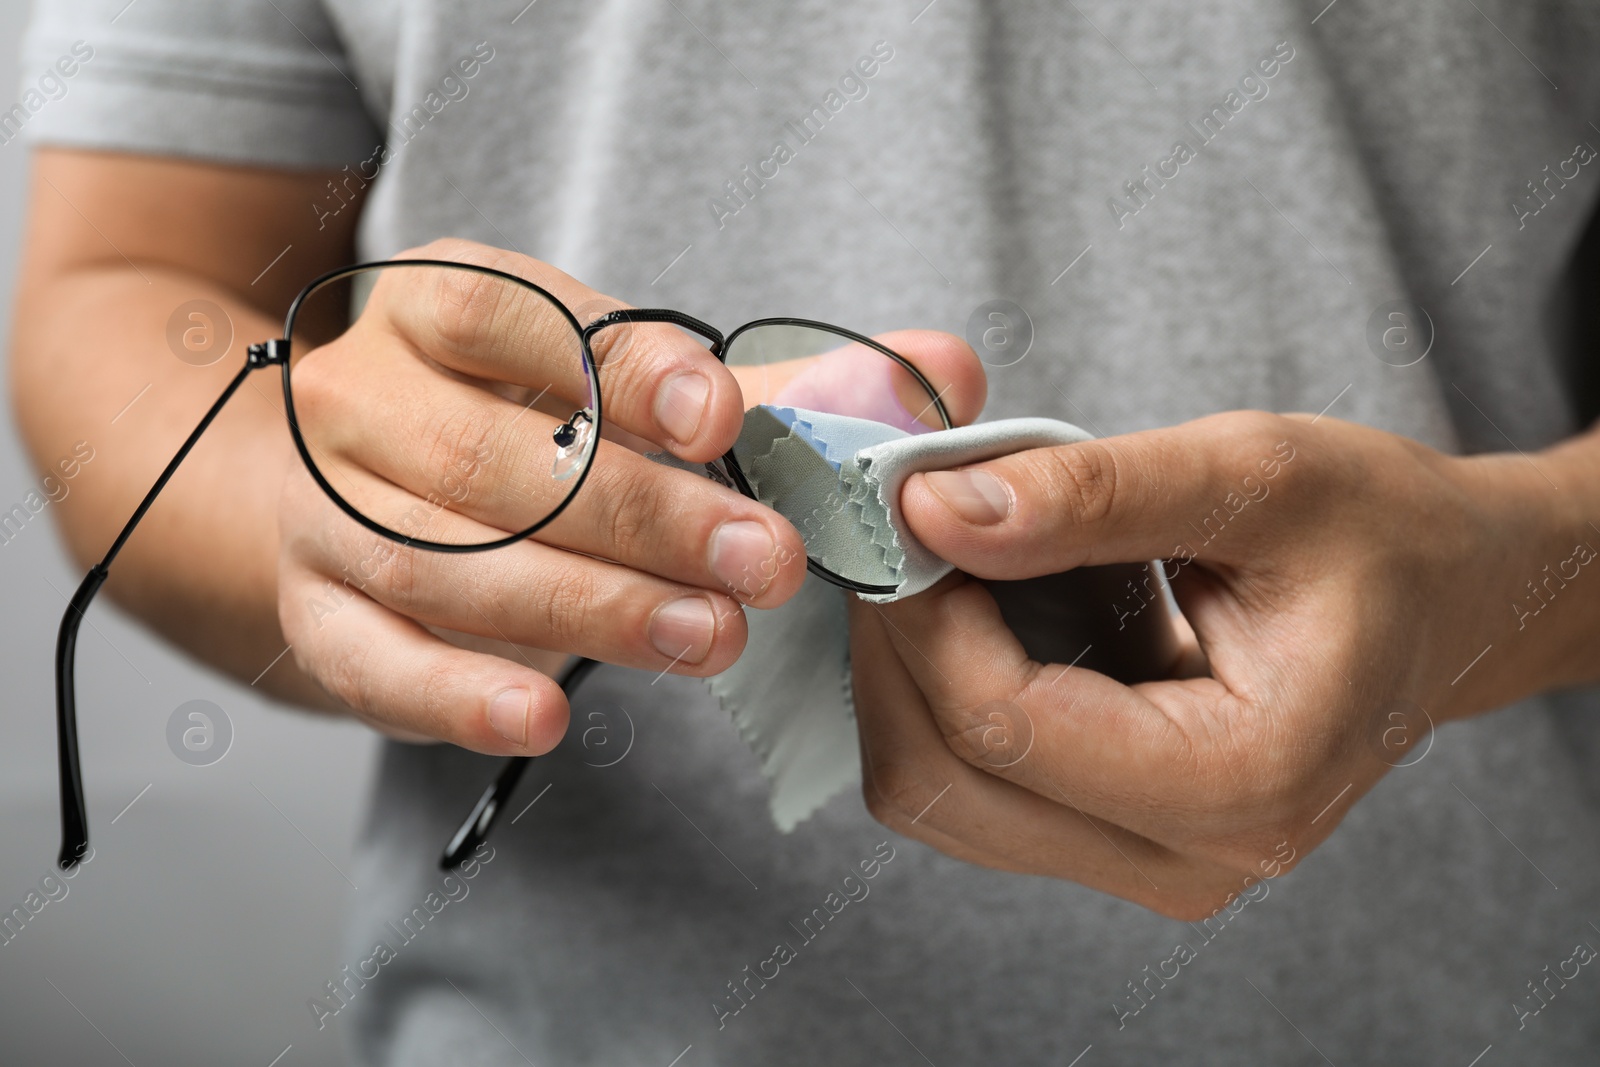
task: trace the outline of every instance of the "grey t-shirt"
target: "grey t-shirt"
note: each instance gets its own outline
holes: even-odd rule
[[[411,0],[86,0],[47,6],[30,40],[31,69],[88,44],[60,100],[43,93],[5,120],[41,142],[280,165],[343,164],[375,181],[360,233],[370,258],[449,233],[520,249],[632,303],[676,307],[724,327],[774,313],[832,320],[866,332],[916,325],[962,332],[980,304],[1006,298],[1028,311],[1036,336],[1025,359],[992,369],[988,417],[1048,414],[1111,435],[1241,407],[1324,411],[1454,450],[1538,449],[1596,416],[1594,208],[1600,188],[1600,8],[1573,0],[1095,2],[914,0],[738,5],[696,0]],[[605,668],[587,683],[562,748],[534,764],[492,851],[463,899],[444,908],[436,851],[498,763],[448,748],[388,747],[362,845],[345,954],[358,971],[382,939],[392,950],[371,980],[346,979],[322,1024],[343,1031],[362,1063],[1081,1063],[1442,1063],[1586,1063],[1600,1047],[1600,983],[1575,946],[1600,944],[1600,731],[1594,694],[1544,699],[1442,729],[1425,759],[1390,773],[1298,870],[1205,925],[1175,922],[1075,885],[969,867],[884,831],[846,794],[788,836],[772,828],[754,759],[698,682]],[[1382,344],[1394,300],[1420,304],[1433,328],[1426,357],[1405,367],[1427,330],[1411,308],[1411,348]]]

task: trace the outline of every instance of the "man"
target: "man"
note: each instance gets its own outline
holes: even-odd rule
[[[1129,690],[1091,672],[1029,662],[977,584],[956,576],[925,596],[852,616],[866,808],[923,848],[881,830],[846,796],[785,837],[770,827],[752,761],[698,682],[650,679],[670,665],[649,627],[678,596],[721,597],[712,560],[688,551],[725,521],[758,524],[776,548],[794,534],[767,511],[660,472],[658,515],[692,500],[705,528],[643,523],[613,597],[550,598],[512,556],[388,571],[324,628],[306,622],[306,599],[362,550],[339,515],[307,488],[269,402],[228,410],[129,547],[110,591],[177,642],[242,677],[291,639],[297,666],[270,676],[284,698],[344,706],[393,733],[466,747],[389,745],[362,855],[347,956],[358,961],[438,883],[431,854],[494,764],[476,753],[544,752],[560,738],[567,711],[547,681],[465,618],[440,624],[422,605],[442,586],[534,591],[495,620],[523,643],[625,664],[596,674],[573,710],[632,708],[638,751],[608,769],[553,756],[537,823],[505,832],[472,900],[312,1014],[348,1034],[361,1062],[875,1062],[884,1059],[1147,1062],[1470,1061],[1491,1044],[1519,1061],[1571,1061],[1600,1042],[1585,965],[1597,941],[1593,695],[1538,696],[1595,679],[1600,493],[1591,289],[1596,13],[1576,3],[1311,7],[1271,0],[1220,5],[885,4],[767,10],[698,4],[410,5],[399,15],[360,0],[228,5],[148,0],[45,7],[29,47],[35,66],[89,45],[66,94],[26,118],[40,155],[14,369],[29,446],[43,463],[152,379],[109,477],[72,495],[61,518],[79,556],[95,556],[236,362],[198,369],[172,359],[162,336],[174,307],[203,298],[226,310],[239,338],[273,337],[275,313],[318,270],[455,237],[502,249],[571,304],[617,300],[685,308],[717,324],[797,311],[874,332],[909,325],[964,332],[971,311],[997,295],[1026,308],[1037,334],[1031,352],[992,361],[985,417],[1049,414],[1106,438],[913,479],[902,498],[913,533],[971,576],[1022,579],[1092,563],[1165,558],[1203,674]],[[737,426],[739,390],[705,355],[663,343],[637,372],[623,426],[694,461],[714,454]],[[652,404],[676,371],[700,374],[704,417],[676,428]],[[740,651],[740,623],[709,630],[679,674],[715,674]],[[1007,728],[1031,731],[1026,759],[984,760],[995,705]],[[780,606],[800,582],[797,567],[717,614]],[[931,358],[948,344],[919,334],[906,354]]]

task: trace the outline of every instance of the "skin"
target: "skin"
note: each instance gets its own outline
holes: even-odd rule
[[[1401,437],[1330,418],[1235,411],[1160,430],[1022,453],[962,470],[909,478],[901,500],[914,534],[970,576],[1015,579],[1084,565],[1166,558],[1190,643],[1187,676],[1126,687],[1091,671],[1029,661],[981,585],[955,575],[923,595],[880,607],[852,606],[854,662],[876,665],[855,675],[867,806],[886,825],[974,864],[1074,880],[1183,920],[1201,920],[1261,879],[1282,875],[1327,837],[1355,803],[1435,726],[1482,713],[1553,688],[1600,682],[1600,560],[1581,561],[1600,546],[1600,435],[1592,430],[1538,455],[1446,456]],[[1207,544],[1194,530],[1220,506],[1231,516]],[[1538,599],[1528,586],[1564,574]]]
[[[703,478],[647,461],[635,450],[664,449],[696,463],[718,458],[736,439],[747,400],[734,373],[676,328],[642,324],[597,340],[608,430],[587,483],[562,515],[534,538],[482,553],[448,554],[398,546],[348,519],[313,482],[290,442],[275,373],[252,375],[190,455],[117,560],[105,593],[193,655],[288,702],[356,716],[394,737],[449,742],[490,754],[539,754],[556,745],[567,726],[568,704],[551,677],[573,654],[649,670],[703,676],[723,671],[744,649],[744,608],[771,609],[791,597],[806,575],[798,532],[773,511]],[[19,429],[41,471],[87,440],[97,455],[53,514],[80,566],[97,561],[192,426],[242,364],[246,344],[279,336],[284,309],[310,277],[354,261],[353,234],[360,204],[319,219],[331,174],[274,171],[125,155],[49,150],[37,152],[11,366]],[[396,515],[424,502],[442,467],[482,455],[518,458],[577,406],[570,333],[553,332],[549,307],[488,316],[468,292],[382,282],[347,333],[297,356],[293,377],[300,425],[335,428],[315,442],[334,483],[377,498]],[[501,506],[508,466],[488,461],[473,471],[464,504],[431,518],[423,537],[491,540],[527,525],[525,511]],[[983,403],[981,364],[956,337],[905,330],[883,338],[925,368],[961,418],[973,418]],[[598,313],[624,305],[531,258],[447,238],[409,254],[492,266],[540,284],[567,307]],[[233,348],[205,368],[180,361],[167,343],[168,316],[195,297],[215,301],[233,323]],[[749,383],[754,396],[807,374],[807,365],[779,365]],[[520,420],[523,405],[546,384],[553,391]],[[674,392],[671,381],[687,375],[699,393]]]

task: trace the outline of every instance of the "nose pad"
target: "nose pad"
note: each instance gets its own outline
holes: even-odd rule
[[[554,430],[551,436],[558,449],[550,473],[555,480],[568,480],[581,469],[590,450],[594,435],[594,424],[592,416],[588,409],[580,409]]]

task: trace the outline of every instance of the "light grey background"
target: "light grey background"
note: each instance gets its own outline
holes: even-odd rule
[[[94,853],[61,900],[47,904],[0,953],[0,1063],[13,1067],[35,1064],[231,1064],[292,1067],[341,1063],[339,1020],[318,1033],[306,1001],[338,972],[336,926],[348,892],[349,845],[366,799],[374,742],[364,728],[297,715],[187,660],[145,632],[102,598],[90,614],[79,643],[80,722]],[[0,914],[19,906],[52,868],[58,843],[52,665],[55,632],[68,595],[81,577],[60,548],[46,509],[0,550],[0,659],[4,666],[6,717],[0,739]],[[18,140],[0,147],[0,335],[9,339],[17,260],[26,210],[27,148]],[[212,700],[227,713],[236,732],[228,755],[208,768],[186,765],[168,749],[165,725],[174,708],[192,699]],[[16,437],[7,393],[0,437],[0,512],[39,486]],[[0,111],[15,101],[20,74],[14,43],[0,51]],[[19,41],[29,5],[11,0],[0,5],[0,41]],[[78,485],[110,468],[87,465]],[[96,450],[117,446],[110,427]]]

